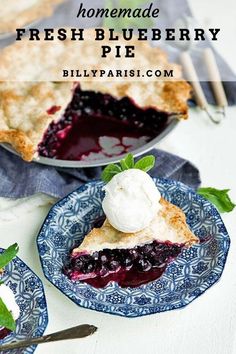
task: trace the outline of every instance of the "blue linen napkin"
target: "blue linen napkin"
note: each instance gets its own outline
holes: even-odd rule
[[[44,193],[53,197],[61,198],[85,183],[95,179],[99,179],[102,171],[101,167],[81,169],[69,168],[58,168],[47,166],[32,162],[30,164],[24,161],[19,157],[11,153],[0,147],[0,197],[15,198],[21,198],[30,196],[39,193]],[[201,183],[198,169],[188,161],[177,156],[161,150],[155,149],[148,153],[156,156],[156,164],[150,174],[154,177],[163,177],[177,180],[182,182],[194,189],[197,189]]]

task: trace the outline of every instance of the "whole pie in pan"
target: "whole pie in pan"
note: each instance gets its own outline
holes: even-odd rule
[[[30,161],[39,155],[46,157],[68,160],[82,160],[94,153],[103,152],[106,156],[106,137],[113,138],[115,146],[121,145],[124,153],[128,151],[134,140],[150,141],[163,131],[173,115],[179,118],[187,118],[188,109],[187,102],[190,96],[190,86],[182,79],[181,68],[176,64],[169,63],[166,54],[160,49],[151,47],[146,43],[141,43],[135,40],[130,43],[136,45],[137,66],[144,62],[147,67],[172,68],[175,72],[175,80],[126,81],[125,79],[114,81],[95,80],[70,82],[66,81],[41,81],[42,78],[52,77],[57,62],[61,69],[68,58],[71,65],[79,61],[80,65],[98,69],[100,65],[99,60],[101,47],[101,43],[84,41],[76,43],[68,40],[59,43],[58,50],[53,50],[51,45],[40,40],[35,47],[26,40],[5,48],[0,56],[0,122],[0,142],[11,144],[24,160]],[[8,72],[13,72],[15,81],[6,81]],[[22,81],[21,77],[22,73],[27,74],[32,81]],[[115,64],[111,57],[107,62],[107,67],[112,68]],[[88,29],[86,37],[92,36],[92,31]]]
[[[110,282],[115,281],[122,287],[136,287],[149,282],[158,278],[163,274],[168,264],[176,258],[181,252],[183,248],[187,248],[195,244],[199,243],[199,239],[190,231],[186,222],[185,215],[181,209],[162,198],[160,202],[162,208],[147,228],[135,233],[124,233],[112,227],[107,218],[100,228],[93,228],[89,234],[84,239],[80,246],[72,251],[69,261],[64,268],[64,273],[72,280],[85,282],[97,288],[105,287]]]
[[[53,12],[54,7],[59,4],[64,0],[18,0],[20,1],[12,0],[0,0],[0,33],[7,33],[14,32],[16,28],[20,28],[46,16],[50,16]]]

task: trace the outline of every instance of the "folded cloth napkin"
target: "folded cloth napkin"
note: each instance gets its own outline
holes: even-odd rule
[[[80,28],[93,27],[98,27],[102,25],[100,18],[77,18],[76,16],[80,3],[76,0],[69,0],[59,6],[52,17],[44,19],[34,26],[40,29],[71,26]],[[161,1],[155,0],[153,4],[160,9],[160,16],[155,21],[154,26],[158,28],[174,28],[178,22],[185,22],[186,18],[191,19],[195,27],[201,27],[193,17],[192,11],[191,11],[187,0],[165,0]],[[233,105],[236,104],[236,76],[222,57],[214,50],[216,60],[220,70],[229,105]],[[204,48],[212,46],[209,40],[205,40],[202,44],[195,47],[188,48],[200,78],[204,76],[203,88],[209,103],[215,104],[215,100],[210,86],[204,73],[205,67],[203,63],[201,51],[197,50],[199,47]],[[161,44],[164,50],[168,52],[171,60],[178,61],[179,56],[181,49],[168,45],[166,41]],[[105,4],[105,0],[91,0],[89,1],[83,2],[83,6],[89,8],[102,8]],[[0,40],[0,48],[4,47],[10,43],[14,42],[14,35],[12,37]],[[113,3],[119,7],[119,1]],[[150,1],[146,1],[147,5]]]
[[[30,163],[25,162],[19,157],[7,151],[1,147],[0,150],[0,197],[11,198],[25,198],[40,193],[57,198],[61,198],[88,181],[99,179],[102,171],[102,167],[81,169],[58,168],[42,165],[34,162]],[[150,174],[154,177],[158,176],[178,180],[186,184],[196,190],[200,184],[199,170],[188,161],[177,156],[157,149],[155,149],[148,153],[156,156],[156,164]],[[1,198],[0,201],[1,206]]]

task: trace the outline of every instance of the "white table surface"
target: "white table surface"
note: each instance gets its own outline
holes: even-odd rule
[[[189,305],[185,309],[133,319],[123,318],[80,308],[67,298],[45,279],[40,264],[35,242],[38,231],[48,211],[48,207],[40,207],[25,215],[21,215],[17,221],[0,223],[1,246],[6,248],[9,244],[17,241],[20,246],[19,256],[33,269],[43,281],[45,288],[48,306],[49,322],[46,333],[85,323],[95,324],[99,329],[96,335],[83,340],[46,344],[37,348],[36,354],[111,354],[130,353],[141,354],[145,353],[152,354],[236,354],[236,256],[236,231],[235,212],[222,216],[232,240],[227,263],[221,280],[203,295]],[[211,124],[203,113],[197,110],[191,110],[189,120],[180,124],[158,147],[191,160],[201,170],[202,185],[223,188],[230,188],[232,199],[236,201],[236,164],[234,155],[236,151],[236,107],[227,109],[227,119],[219,126]],[[235,28],[234,19],[222,16],[222,2],[199,0],[191,0],[191,4],[197,16],[203,23],[211,24],[218,23],[222,26]],[[226,58],[236,70],[235,58],[232,54],[233,48],[228,44],[233,42],[233,33],[231,42],[229,37],[228,42],[218,44],[218,49],[223,50]],[[224,5],[236,7],[234,0],[225,0]]]

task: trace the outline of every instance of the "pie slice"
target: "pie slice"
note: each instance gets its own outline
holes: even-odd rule
[[[55,70],[65,68],[67,64],[71,67],[77,65],[79,59],[80,66],[98,70],[104,63],[99,62],[101,44],[97,42],[83,41],[75,45],[73,41],[67,40],[61,42],[53,49],[53,44],[40,41],[34,46],[26,40],[22,41],[4,49],[0,57],[0,104],[0,142],[10,143],[21,155],[26,161],[30,161],[38,155],[65,160],[82,160],[90,157],[94,153],[101,153],[107,157],[111,157],[105,146],[106,138],[111,138],[117,155],[130,151],[133,143],[139,141],[148,142],[162,132],[173,116],[180,118],[187,118],[188,109],[187,101],[190,96],[190,86],[182,79],[181,69],[178,65],[169,63],[166,54],[159,49],[150,47],[147,43],[141,43],[135,39],[128,43],[136,46],[136,61],[132,59],[132,65],[160,68],[173,68],[176,80],[166,81],[157,80],[141,81],[114,80],[107,81],[95,79],[82,80],[74,82],[47,80],[54,77]],[[110,59],[105,63],[111,69],[118,64]],[[84,36],[89,39],[94,33],[88,29]],[[22,81],[22,76],[26,75],[29,81]],[[15,81],[10,81],[8,73],[13,76]],[[122,60],[120,69],[125,69],[125,65]]]
[[[200,241],[189,229],[186,223],[185,214],[176,206],[161,198],[162,209],[148,227],[141,231],[134,233],[123,233],[113,228],[109,223],[107,218],[100,228],[93,228],[91,232],[86,236],[80,246],[73,250],[67,263],[64,267],[64,273],[72,280],[85,282],[97,288],[104,288],[110,281],[115,281],[122,287],[136,287],[149,282],[158,278],[163,274],[168,264],[176,258],[181,253],[182,249],[196,244]]]
[[[62,2],[64,0],[21,0],[17,1],[13,0],[0,0],[0,33],[5,33],[14,32],[16,28],[20,28],[32,22],[42,18],[46,16],[50,16],[53,12],[54,6]]]

